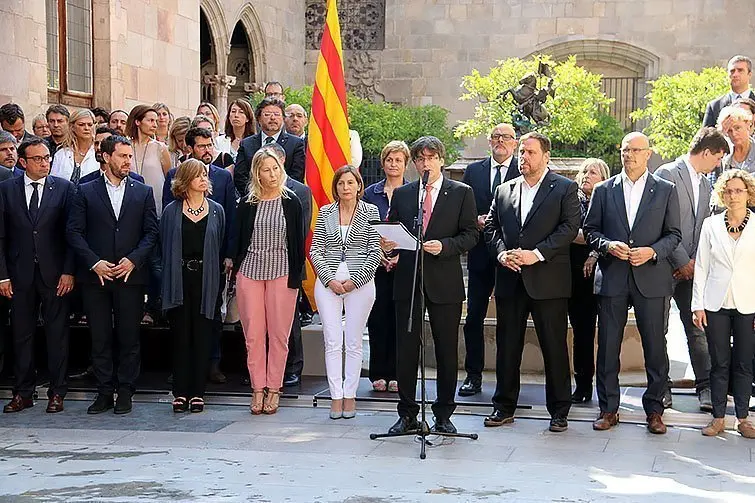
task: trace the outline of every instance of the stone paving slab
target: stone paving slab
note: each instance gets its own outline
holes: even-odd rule
[[[482,415],[456,414],[453,419],[460,431],[479,433],[479,440],[432,438],[426,461],[418,460],[419,442],[409,437],[371,441],[368,433],[385,431],[395,420],[395,412],[360,410],[355,420],[329,420],[326,407],[284,407],[274,416],[251,416],[245,406],[209,406],[204,414],[173,415],[166,403],[139,403],[131,415],[86,417],[87,402],[66,401],[66,412],[47,416],[41,407],[0,418],[0,501],[229,502],[354,503],[465,502],[627,502],[650,501],[696,503],[720,501],[755,503],[755,445],[732,431],[713,439],[702,437],[696,428],[674,427],[664,436],[651,435],[640,425],[625,423],[608,432],[593,432],[589,422],[571,421],[569,431],[559,435],[547,431],[547,421],[518,418],[513,425],[496,428],[483,428]]]

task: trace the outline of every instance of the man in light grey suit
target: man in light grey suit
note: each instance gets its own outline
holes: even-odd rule
[[[710,213],[710,203],[711,185],[706,175],[712,172],[720,163],[723,156],[729,152],[729,146],[723,134],[713,127],[702,127],[692,140],[688,154],[660,167],[654,174],[675,184],[679,199],[682,240],[669,258],[673,273],[673,297],[680,312],[680,317],[686,334],[690,358],[695,376],[695,383],[701,411],[712,412],[712,407],[709,376],[711,364],[705,333],[693,324],[691,306],[693,275],[698,242],[703,221]],[[666,329],[668,329],[669,303],[666,308]],[[667,390],[668,401],[670,406],[670,391]]]
[[[622,172],[595,187],[583,229],[590,247],[601,254],[598,263],[603,278],[599,286],[596,281],[595,292],[599,297],[598,345],[596,381],[601,414],[593,424],[595,430],[607,430],[619,423],[618,410],[620,402],[619,374],[621,345],[629,306],[634,306],[635,316],[643,347],[648,386],[642,398],[649,431],[656,434],[666,433],[666,427],[662,420],[663,411],[662,398],[668,378],[668,363],[664,333],[665,307],[672,292],[672,269],[669,258],[681,241],[679,201],[674,185],[648,172],[647,165],[651,153],[647,136],[634,131],[623,138],[621,148]]]

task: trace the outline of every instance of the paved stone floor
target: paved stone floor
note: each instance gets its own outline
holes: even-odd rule
[[[511,426],[489,429],[482,427],[482,416],[458,413],[453,419],[460,430],[480,433],[479,441],[457,440],[428,448],[427,460],[418,460],[419,444],[412,438],[371,441],[368,433],[385,431],[395,420],[393,411],[361,410],[355,419],[333,421],[327,418],[327,407],[302,406],[302,400],[289,403],[274,416],[251,416],[244,405],[209,405],[203,414],[172,415],[167,403],[136,403],[132,415],[86,416],[87,401],[67,401],[64,414],[46,415],[42,402],[22,413],[0,415],[0,501],[205,501],[386,503],[391,502],[635,502],[755,502],[755,444],[730,431],[718,438],[703,438],[697,429],[673,427],[666,436],[651,436],[641,425],[624,423],[611,432],[594,433],[588,421],[572,421],[566,434],[549,434],[545,420],[519,419]]]

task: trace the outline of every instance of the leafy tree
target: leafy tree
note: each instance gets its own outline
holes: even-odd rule
[[[599,112],[597,120],[597,126],[590,130],[583,140],[575,144],[566,144],[558,141],[553,142],[552,157],[593,157],[601,159],[606,162],[613,172],[618,172],[621,168],[619,152],[620,143],[625,133],[617,119],[605,112]]]
[[[633,120],[649,119],[649,124],[645,131],[648,135],[654,150],[664,158],[671,159],[683,154],[688,150],[690,140],[701,126],[706,104],[711,100],[726,93],[729,89],[726,69],[721,67],[704,68],[701,72],[685,71],[672,75],[662,75],[657,79],[648,83],[651,89],[647,95],[647,107],[632,112],[631,116]]]
[[[550,137],[553,141],[569,144],[575,144],[583,140],[598,124],[599,114],[613,101],[600,90],[601,75],[592,73],[577,65],[575,56],[571,56],[566,61],[556,62],[546,55],[524,61],[518,58],[510,58],[498,62],[487,75],[483,75],[476,69],[469,75],[463,77],[462,87],[467,91],[461,95],[460,100],[478,100],[473,118],[460,122],[455,131],[458,137],[472,137],[488,133],[496,123],[512,121],[511,116],[515,109],[515,103],[508,95],[504,101],[500,96],[501,91],[518,86],[519,79],[527,73],[536,71],[539,61],[547,62],[551,65],[554,82],[555,97],[548,97],[544,105],[550,114],[550,123],[539,130]],[[538,86],[544,87],[547,79],[542,79]]]

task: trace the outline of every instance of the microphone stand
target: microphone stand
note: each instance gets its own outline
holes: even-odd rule
[[[415,219],[416,237],[418,244],[417,253],[415,254],[414,273],[412,287],[413,294],[411,298],[408,322],[408,334],[412,333],[414,317],[415,301],[419,298],[419,308],[420,358],[419,362],[420,370],[420,415],[419,428],[410,430],[400,433],[392,433],[370,434],[370,439],[374,439],[408,436],[418,436],[420,441],[420,459],[426,459],[426,446],[433,444],[425,438],[430,435],[449,437],[468,438],[474,440],[478,440],[478,434],[431,432],[426,419],[426,407],[427,403],[425,362],[426,332],[424,320],[425,308],[424,277],[424,253],[423,249],[424,239],[424,210],[422,202],[426,197],[429,171],[423,173],[420,188],[421,195],[418,205],[418,213]],[[417,288],[418,276],[420,287],[418,292]]]

